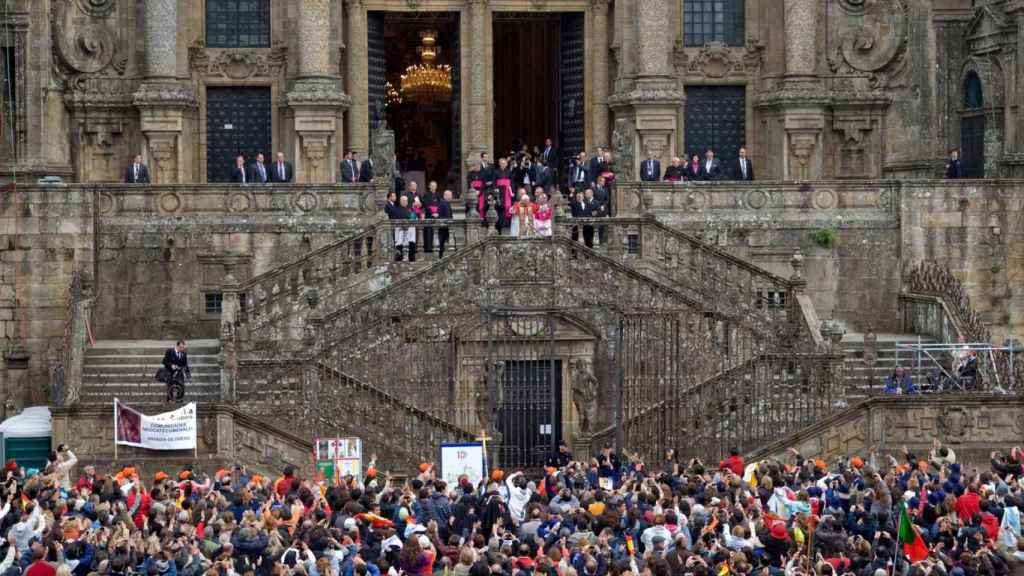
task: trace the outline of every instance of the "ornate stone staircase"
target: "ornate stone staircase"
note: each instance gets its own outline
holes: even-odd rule
[[[88,405],[110,404],[116,396],[127,404],[140,406],[165,404],[166,385],[155,380],[155,374],[160,367],[165,350],[174,345],[174,341],[136,340],[105,340],[86,350],[82,372],[81,403]],[[186,343],[192,377],[191,383],[187,385],[184,401],[194,401],[204,403],[214,403],[220,401],[220,343],[216,340],[191,340]]]

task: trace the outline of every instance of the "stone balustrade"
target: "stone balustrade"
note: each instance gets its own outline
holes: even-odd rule
[[[248,222],[251,218],[261,218],[264,224],[290,224],[278,219],[283,216],[290,217],[319,218],[336,226],[340,224],[353,225],[361,220],[372,221],[379,217],[379,205],[387,191],[373,183],[340,185],[275,184],[259,185],[218,184],[178,185],[149,185],[107,184],[95,186],[97,214],[102,224],[123,225],[141,220],[158,225],[170,221],[192,218],[207,218],[210,225],[221,226]]]

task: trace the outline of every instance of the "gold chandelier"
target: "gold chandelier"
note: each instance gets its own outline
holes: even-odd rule
[[[420,64],[409,66],[401,77],[400,89],[403,99],[413,102],[422,103],[441,102],[450,101],[452,94],[452,70],[450,65],[438,65],[434,63],[440,51],[437,45],[437,32],[433,30],[424,30],[420,32],[421,44],[417,49],[422,61]]]

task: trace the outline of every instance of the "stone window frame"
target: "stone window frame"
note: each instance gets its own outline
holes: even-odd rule
[[[683,26],[682,35],[684,47],[700,47],[715,41],[730,47],[743,47],[746,42],[746,0],[683,0],[682,12],[683,16]],[[710,18],[712,22],[704,22],[704,18]],[[721,31],[717,30],[720,20]]]
[[[203,291],[202,310],[202,315],[206,317],[218,317],[221,315],[223,303],[223,291],[211,291]],[[216,310],[211,312],[211,303],[215,306]]]
[[[203,12],[206,46],[212,48],[237,48],[246,49],[271,47],[273,14],[271,0],[205,0]],[[233,30],[225,32],[221,42],[215,34],[213,25],[218,22],[234,26]],[[248,15],[263,14],[263,20],[255,22]],[[241,42],[243,36],[247,38],[258,37],[256,41]],[[256,10],[243,9],[243,5],[256,5]],[[262,27],[262,31],[257,29],[257,25]],[[242,24],[248,27],[243,29]]]

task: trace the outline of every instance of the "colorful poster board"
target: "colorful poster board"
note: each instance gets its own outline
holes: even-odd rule
[[[363,482],[362,459],[362,446],[360,438],[316,438],[314,442],[317,470],[324,473],[325,478],[333,482],[345,476],[354,476],[358,482]]]
[[[441,445],[441,478],[451,487],[456,486],[461,475],[466,475],[472,485],[476,486],[485,476],[485,456],[482,444],[477,442],[472,443],[446,443]]]

